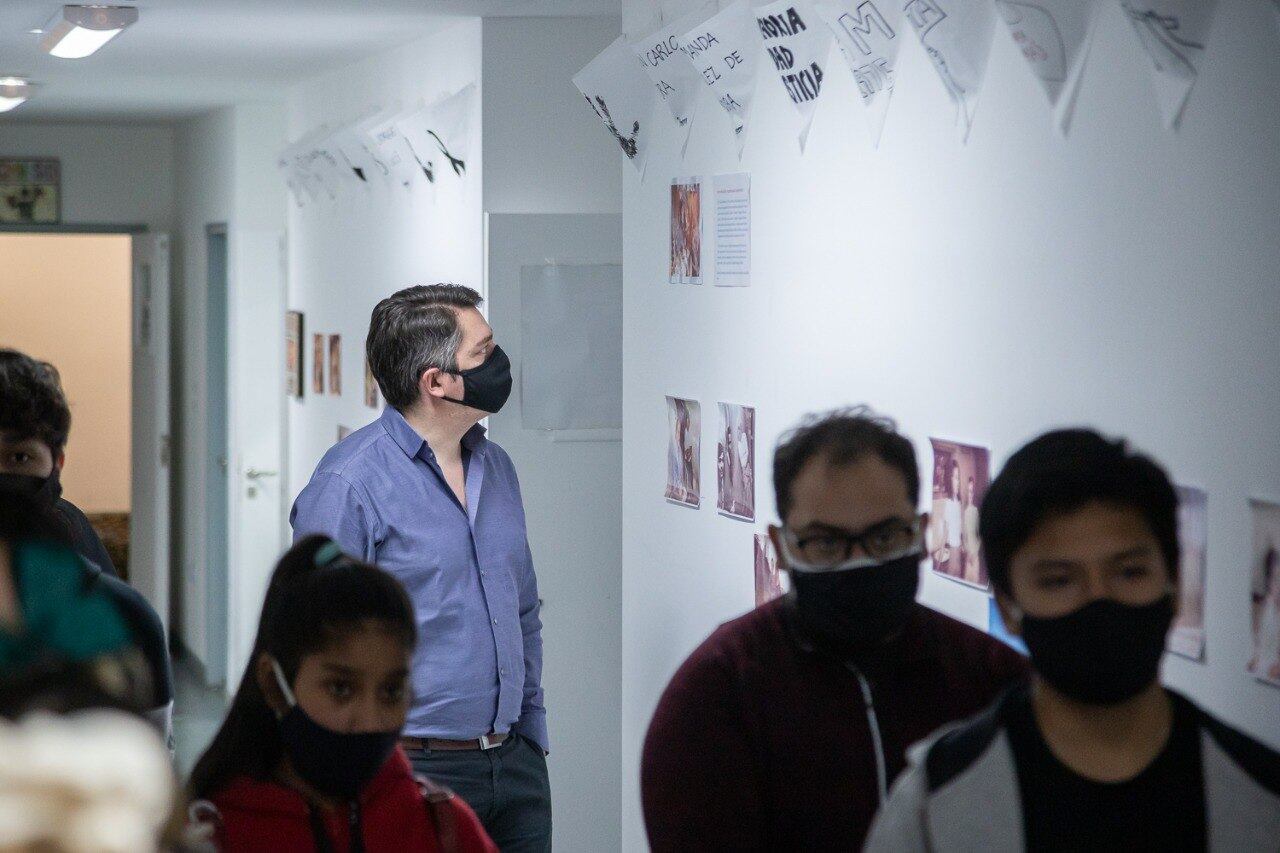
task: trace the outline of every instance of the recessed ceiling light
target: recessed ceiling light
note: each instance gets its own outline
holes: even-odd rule
[[[44,28],[40,48],[55,57],[71,59],[84,58],[94,53],[123,30],[138,19],[138,11],[136,7],[89,5],[68,5],[63,7]]]
[[[7,112],[17,107],[29,99],[34,92],[34,88],[29,81],[24,78],[13,76],[0,76],[0,113]]]

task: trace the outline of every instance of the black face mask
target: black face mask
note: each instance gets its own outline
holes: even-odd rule
[[[0,487],[10,491],[32,497],[38,502],[50,504],[56,503],[61,497],[62,493],[59,470],[56,466],[49,477],[40,477],[31,475],[0,473]]]
[[[273,664],[277,680],[291,706],[278,722],[283,750],[293,768],[303,780],[320,792],[336,798],[353,801],[384,765],[399,740],[400,730],[372,732],[341,733],[322,726],[306,714],[293,696],[277,665]]]
[[[1151,604],[1139,606],[1126,605],[1109,599],[1099,599],[1064,616],[1047,619],[1023,615],[1021,630],[1034,668],[1051,686],[1067,697],[1086,704],[1111,705],[1130,699],[1155,681],[1174,613],[1172,596],[1166,595]]]
[[[499,412],[509,397],[511,392],[513,383],[510,360],[501,347],[495,345],[493,350],[483,363],[476,367],[456,374],[462,378],[464,385],[464,395],[462,400],[445,397],[444,399],[492,414]]]
[[[825,645],[840,653],[856,653],[893,636],[904,628],[913,610],[919,581],[919,554],[912,555],[872,566],[825,572],[791,571],[791,578],[796,597],[797,612],[802,625]]]

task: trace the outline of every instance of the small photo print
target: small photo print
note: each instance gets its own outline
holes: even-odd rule
[[[329,394],[341,396],[342,391],[341,372],[341,335],[334,334],[329,336],[328,343],[329,373]]]
[[[285,319],[286,386],[287,394],[292,397],[303,398],[304,389],[303,351],[304,339],[304,320],[302,312],[288,311]]]
[[[700,404],[695,401],[667,396],[669,428],[668,469],[665,497],[668,501],[697,509],[700,505]]]
[[[1205,654],[1204,612],[1207,558],[1207,492],[1196,488],[1176,486],[1179,503],[1178,514],[1178,531],[1181,554],[1179,573],[1179,608],[1177,617],[1167,638],[1166,647],[1168,651],[1201,662]]]
[[[701,265],[702,233],[701,198],[701,179],[697,177],[673,179],[671,190],[669,282],[674,283],[701,284],[703,280]]]
[[[337,441],[340,442],[352,434],[354,430],[348,426],[338,425],[337,428]]]
[[[375,409],[379,406],[379,387],[372,371],[371,367],[366,358],[364,373],[364,402],[367,407]]]
[[[1253,517],[1253,537],[1251,587],[1251,609],[1252,649],[1247,671],[1265,683],[1280,687],[1280,504],[1257,500],[1250,501]]]
[[[979,536],[979,508],[990,482],[990,454],[989,449],[931,437],[933,456],[932,502],[928,538],[934,572],[962,583],[989,590],[989,579]]]
[[[731,517],[749,521],[755,521],[755,408],[725,403],[718,403],[720,420],[717,444],[717,484],[718,488],[717,507],[720,512]]]
[[[777,556],[769,535],[756,533],[754,537],[754,565],[755,601],[757,607],[782,596],[784,592],[782,585],[782,574],[779,569]]]
[[[326,392],[325,375],[326,347],[326,337],[322,334],[313,334],[313,355],[312,390],[314,394],[322,395]]]

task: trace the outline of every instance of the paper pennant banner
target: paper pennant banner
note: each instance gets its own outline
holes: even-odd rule
[[[682,39],[683,49],[698,74],[733,121],[738,153],[740,158],[745,144],[745,134],[755,87],[755,78],[760,54],[758,26],[746,0],[736,0],[711,19],[689,31]]]
[[[1041,84],[1051,106],[1057,108],[1061,101],[1064,108],[1059,120],[1065,122],[1074,103],[1074,92],[1079,83],[1088,49],[1088,43],[1097,7],[1093,0],[996,0],[998,10],[1017,46]]]
[[[433,123],[431,109],[425,106],[421,106],[400,116],[395,123],[396,128],[400,135],[417,171],[429,185],[435,185],[439,177],[438,161],[443,159],[438,145],[433,137],[428,132]]]
[[[378,158],[389,168],[394,184],[407,189],[412,188],[414,181],[420,173],[412,150],[400,128],[400,122],[406,113],[398,112],[375,119],[365,127],[365,131]]]
[[[357,130],[355,125],[336,130],[327,140],[326,144],[346,173],[354,178],[355,182],[366,189],[387,176],[388,170],[378,162],[370,151],[364,135]]]
[[[904,14],[917,35],[955,106],[962,139],[967,141],[972,125],[994,34],[995,12],[989,0],[906,0]]]
[[[572,79],[574,83],[617,142],[628,159],[639,172],[643,172],[655,106],[653,90],[647,76],[638,68],[635,54],[621,35]]]
[[[438,173],[464,178],[471,158],[471,119],[476,90],[475,84],[469,84],[458,92],[441,100],[428,108],[425,132],[431,141],[430,154],[436,165]]]
[[[766,67],[772,67],[802,119],[800,144],[803,151],[821,90],[832,42],[832,35],[807,0],[780,0],[755,9],[756,22],[764,45]]]
[[[1176,128],[1195,82],[1218,0],[1120,0],[1121,7],[1129,18],[1152,63],[1154,88],[1166,128]]]
[[[854,76],[866,112],[874,147],[879,145],[893,89],[896,61],[903,31],[903,8],[901,0],[826,0],[817,5],[817,10],[834,35],[843,57]]]
[[[669,110],[678,125],[684,129],[684,140],[687,141],[694,106],[701,87],[701,78],[683,54],[681,39],[688,30],[713,14],[715,10],[715,0],[703,0],[688,14],[632,45],[644,71],[654,85],[660,98]]]

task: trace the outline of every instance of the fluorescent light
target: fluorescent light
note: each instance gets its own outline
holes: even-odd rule
[[[45,26],[40,48],[54,57],[70,59],[84,58],[94,53],[139,18],[135,7],[93,5],[89,6],[67,5]]]
[[[15,77],[0,77],[0,113],[7,112],[17,107],[29,99],[34,92],[34,88],[25,78]]]

